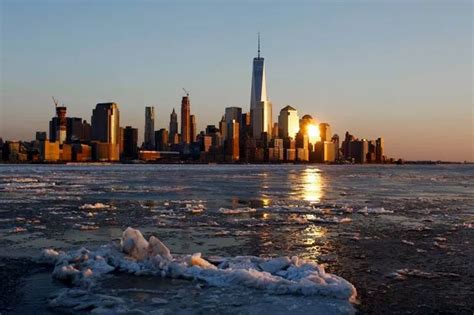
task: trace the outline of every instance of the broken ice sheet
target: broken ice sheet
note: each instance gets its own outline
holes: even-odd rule
[[[225,287],[229,290],[242,290],[237,287],[274,294],[296,296],[312,296],[344,304],[347,310],[351,309],[349,302],[354,300],[357,294],[354,286],[343,278],[325,272],[324,268],[314,262],[296,257],[279,257],[270,259],[252,256],[223,257],[213,263],[202,257],[200,253],[189,255],[183,255],[171,254],[170,250],[157,238],[153,236],[147,241],[138,229],[127,228],[123,233],[120,243],[113,243],[99,247],[96,251],[91,251],[84,248],[75,251],[65,252],[59,252],[49,249],[43,251],[41,259],[45,262],[55,262],[53,277],[71,283],[74,287],[61,292],[51,303],[51,307],[64,307],[69,305],[75,310],[84,308],[101,310],[105,307],[101,300],[111,300],[106,297],[101,296],[94,298],[86,294],[76,294],[78,289],[87,289],[94,288],[98,279],[112,271],[141,275],[170,278],[179,278],[191,280],[198,280],[212,287]],[[122,301],[112,299],[114,310],[118,312],[124,308]]]

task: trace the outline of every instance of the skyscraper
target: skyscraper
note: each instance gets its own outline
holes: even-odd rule
[[[182,97],[181,108],[181,132],[182,142],[188,145],[191,141],[190,110],[190,104],[189,95],[187,95]]]
[[[94,150],[93,157],[97,160],[119,160],[121,140],[119,121],[119,114],[118,105],[115,103],[99,103],[93,111],[93,114],[91,118],[91,140],[96,142],[95,146],[93,146]]]
[[[227,124],[226,147],[226,157],[227,161],[231,162],[238,161],[239,159],[239,123],[235,120],[233,120]]]
[[[219,123],[219,129],[221,134],[224,139],[226,139],[227,135],[227,124],[225,119],[225,115],[223,115]]]
[[[174,108],[173,109],[173,110],[171,114],[170,114],[169,133],[169,141],[171,144],[175,144],[178,143],[174,140],[177,138],[178,128],[178,122],[177,115]]]
[[[376,156],[375,161],[378,163],[383,163],[384,161],[384,142],[383,138],[377,138],[376,141]]]
[[[154,126],[155,116],[154,107],[152,106],[147,106],[149,107],[145,107],[145,124],[144,143],[145,149],[151,150],[155,148],[154,131]]]
[[[329,124],[327,123],[320,123],[319,126],[319,134],[322,142],[327,141],[331,141],[331,129]]]
[[[92,140],[108,143],[118,144],[120,137],[119,114],[118,105],[115,103],[99,103],[93,111],[93,114],[91,118],[92,128]]]
[[[262,132],[266,132],[271,136],[272,126],[272,106],[267,97],[265,71],[264,58],[260,56],[260,37],[258,34],[258,56],[253,59],[251,94],[250,104],[251,120],[253,136],[258,139],[261,137]]]
[[[90,130],[91,126],[87,122],[87,121],[80,118],[74,117],[66,117],[66,143],[81,142],[86,142],[90,141]]]
[[[237,121],[240,125],[241,121],[242,115],[242,108],[238,107],[228,107],[226,108],[225,109],[225,119],[227,124],[231,123],[232,121],[233,120]]]
[[[331,139],[331,140],[334,144],[335,150],[335,160],[340,160],[340,146],[339,142],[340,140],[338,135],[336,133]]]
[[[195,142],[196,140],[197,132],[197,128],[195,115],[190,115],[190,142]]]
[[[282,109],[281,109],[278,120],[279,130],[279,137],[283,139],[289,137],[295,139],[296,135],[299,130],[299,119],[298,115],[297,110],[292,107],[288,105]]]
[[[355,140],[350,142],[351,159],[353,159],[355,163],[365,163],[368,151],[368,142],[365,138],[360,140]]]
[[[156,150],[161,151],[168,151],[169,147],[168,143],[169,137],[168,130],[167,130],[164,128],[161,129],[156,131],[155,132],[155,142]]]
[[[138,140],[138,130],[137,128],[133,128],[130,126],[126,126],[126,128],[124,128],[123,145],[124,150],[123,153],[123,157],[126,159],[137,159],[138,157],[138,146],[137,148]]]
[[[352,158],[351,147],[351,142],[356,140],[356,138],[347,131],[346,130],[344,141],[343,139],[341,150],[342,148],[342,153],[345,160],[349,160]]]
[[[67,135],[67,121],[66,114],[67,108],[64,106],[56,106],[56,116],[55,118],[54,116],[50,122],[50,141],[59,141],[60,143],[61,144],[66,141]]]

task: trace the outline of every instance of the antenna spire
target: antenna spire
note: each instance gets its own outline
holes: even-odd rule
[[[260,32],[258,32],[258,58],[260,58]]]

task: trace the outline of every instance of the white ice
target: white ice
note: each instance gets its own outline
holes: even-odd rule
[[[387,210],[382,207],[378,208],[371,208],[365,207],[361,209],[356,212],[366,215],[371,214],[391,214],[394,212],[391,210]]]
[[[227,208],[220,208],[219,211],[220,213],[225,214],[230,214],[228,215],[236,214],[249,213],[256,212],[256,208],[244,207],[242,208],[237,208],[233,209]]]
[[[118,271],[140,275],[152,275],[164,277],[179,278],[200,280],[212,286],[224,287],[235,286],[241,286],[265,291],[269,293],[312,296],[321,296],[348,301],[353,301],[357,294],[354,286],[343,278],[325,272],[324,268],[314,262],[296,257],[288,257],[266,258],[251,256],[221,257],[212,263],[202,257],[200,253],[189,255],[172,255],[169,249],[158,238],[151,236],[147,242],[140,231],[129,227],[123,233],[120,244],[112,243],[100,247],[94,251],[90,251],[84,248],[66,253],[48,249],[42,252],[41,261],[48,263],[55,263],[53,277],[69,282],[78,287],[87,288],[94,284],[95,279],[113,271]]]
[[[87,203],[79,207],[79,209],[84,210],[101,209],[106,209],[111,208],[111,206],[103,203],[98,202],[100,203],[91,204],[87,204]]]

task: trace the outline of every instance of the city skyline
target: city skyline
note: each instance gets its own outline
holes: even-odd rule
[[[177,81],[172,73],[148,73],[148,78],[162,76],[158,90],[149,85],[157,83],[149,80],[142,86],[126,61],[115,71],[111,71],[110,82],[100,82],[105,89],[101,92],[84,84],[85,72],[77,72],[64,76],[63,69],[54,70],[39,63],[29,70],[17,65],[22,56],[28,65],[37,59],[27,55],[12,56],[33,34],[31,21],[14,32],[12,17],[18,16],[21,5],[6,1],[2,5],[3,24],[2,33],[3,42],[10,45],[2,45],[2,97],[0,135],[5,139],[33,140],[35,130],[48,131],[47,122],[54,110],[50,97],[54,94],[68,109],[68,116],[88,119],[92,107],[97,103],[114,102],[120,105],[122,126],[131,125],[139,130],[139,143],[143,142],[144,126],[143,113],[145,106],[154,106],[156,111],[155,130],[168,127],[168,118],[172,108],[178,107],[182,85],[190,90],[192,109],[197,118],[197,130],[203,130],[207,124],[216,124],[226,107],[237,106],[248,111],[248,62],[255,54],[254,37],[259,29],[262,33],[262,42],[266,59],[272,64],[267,73],[269,89],[274,107],[272,121],[278,121],[279,110],[287,105],[297,108],[300,114],[311,114],[318,122],[328,122],[341,139],[346,131],[369,138],[383,137],[388,144],[387,155],[419,160],[472,160],[472,109],[469,102],[472,92],[469,85],[469,53],[473,52],[466,45],[465,17],[456,22],[444,16],[442,32],[435,35],[433,30],[415,28],[420,34],[432,35],[418,46],[405,46],[414,56],[398,51],[410,61],[398,76],[391,76],[396,69],[383,61],[395,61],[394,66],[406,65],[399,58],[391,59],[375,58],[376,69],[367,68],[372,77],[363,76],[361,71],[367,60],[362,59],[357,62],[354,57],[338,60],[344,67],[359,70],[346,77],[338,77],[342,72],[329,67],[335,60],[317,54],[309,60],[302,60],[294,39],[283,36],[282,43],[277,41],[276,34],[264,23],[238,32],[232,29],[239,36],[231,48],[218,46],[217,42],[210,47],[218,49],[218,54],[206,55],[197,42],[173,43],[173,52],[183,59],[175,64],[177,72],[183,76],[182,69],[193,68],[186,71],[181,81]],[[410,24],[422,9],[429,9],[425,21],[434,23],[443,8],[462,13],[463,2],[451,6],[415,4],[415,13],[409,13],[392,4]],[[446,42],[454,30],[465,32],[448,40],[455,46],[433,45],[440,35]],[[218,62],[219,69],[224,75],[209,67],[215,80],[209,80],[209,73],[201,72],[213,60]],[[193,59],[179,50],[180,45],[198,47]],[[336,14],[349,14],[322,2],[310,9],[334,10]],[[389,27],[398,40],[415,40],[420,38],[411,34],[408,38]],[[41,84],[36,70],[47,70],[46,89]],[[457,62],[445,60],[443,52],[452,54],[455,49],[460,57]],[[333,41],[318,41],[320,50],[328,53]],[[97,57],[99,69],[113,65],[104,61],[104,57]],[[427,56],[425,60],[419,59],[424,48],[437,53]],[[163,66],[145,55],[144,64],[151,63],[159,69]],[[286,49],[294,71],[282,57],[282,51]],[[390,5],[373,5],[384,15]],[[271,14],[279,14],[285,5],[271,8]],[[69,65],[73,58],[66,55],[59,60]],[[124,14],[118,9],[128,6],[123,4],[111,11],[117,15]],[[78,29],[80,43],[87,43],[86,37]],[[371,94],[376,97],[365,104],[360,102]],[[448,137],[446,130],[456,130],[456,137]],[[12,35],[19,33],[27,36],[20,39],[12,39]],[[219,55],[233,56],[225,64]],[[324,37],[324,33],[312,33],[305,29],[306,34]],[[45,10],[33,5],[25,11]],[[410,84],[423,89],[416,94]],[[133,9],[132,15],[144,9],[139,6]],[[293,16],[302,10],[291,9],[289,14]],[[363,15],[357,7],[352,7],[356,15]],[[163,84],[167,74],[171,74],[170,82]],[[435,83],[430,76],[440,72]],[[381,44],[375,47],[383,50],[390,48]],[[60,5],[53,10],[70,10]],[[164,5],[166,10],[177,9],[170,5]],[[95,14],[88,14],[89,18],[96,22]],[[384,77],[382,69],[392,70]],[[51,66],[57,65],[58,60],[50,60]],[[399,86],[391,90],[393,82],[398,82]],[[374,51],[367,50],[369,56],[375,57]],[[50,50],[40,47],[39,54]],[[52,30],[46,22],[44,31]],[[104,34],[118,34],[109,29]],[[33,78],[19,78],[29,73]],[[310,44],[312,54],[318,51]],[[65,81],[54,80],[54,74]],[[422,64],[413,64],[413,60],[420,60]],[[313,71],[316,63],[321,71]],[[65,41],[61,34],[56,34],[61,41]],[[206,80],[197,82],[202,74]],[[218,97],[210,98],[213,90]],[[361,75],[361,80],[356,80],[355,74]],[[136,94],[140,91],[145,92],[143,97]],[[213,43],[206,36],[205,43]],[[125,59],[126,52],[118,53]],[[450,89],[437,89],[439,85]],[[329,33],[336,31],[329,26]],[[284,30],[279,29],[281,35],[285,35]],[[323,66],[325,61],[330,63],[327,67]],[[372,25],[361,23],[365,28]],[[310,93],[308,86],[314,86]],[[297,84],[300,78],[306,79]],[[245,38],[245,47],[241,45]],[[229,45],[232,41],[223,41]],[[424,67],[434,65],[432,69]],[[216,23],[216,18],[209,23]],[[452,110],[444,111],[449,106]]]

